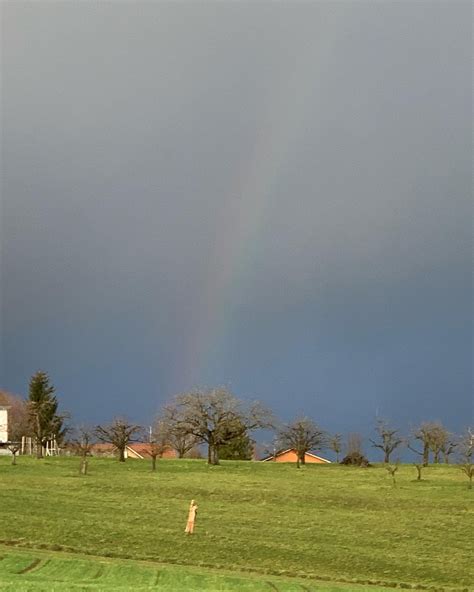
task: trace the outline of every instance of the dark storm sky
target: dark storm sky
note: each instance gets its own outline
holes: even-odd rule
[[[91,3],[2,3],[2,86],[1,319],[2,349],[0,387],[25,394],[29,377],[38,367],[49,371],[63,405],[77,421],[99,422],[121,413],[145,423],[169,396],[194,386],[229,385],[238,396],[266,401],[284,419],[306,412],[330,430],[368,430],[376,412],[407,428],[421,419],[442,419],[454,431],[470,423],[473,413],[472,343],[471,2]]]

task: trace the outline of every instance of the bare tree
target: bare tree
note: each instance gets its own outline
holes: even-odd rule
[[[433,431],[437,424],[433,422],[424,422],[413,431],[413,438],[421,443],[422,447],[422,451],[418,450],[408,441],[407,445],[410,450],[421,456],[423,466],[428,466],[430,458],[430,451],[432,450],[433,438]]]
[[[333,451],[336,455],[336,462],[339,463],[340,453],[341,455],[342,449],[342,435],[337,433],[329,437],[328,442],[328,448]]]
[[[469,481],[468,488],[472,490],[472,483],[474,475],[474,466],[472,462],[472,458],[474,453],[474,434],[470,427],[461,439],[459,445],[460,463],[460,467],[462,471],[467,477]]]
[[[363,440],[362,436],[358,433],[349,433],[347,437],[347,456],[356,454],[363,455]]]
[[[461,465],[461,468],[469,480],[469,484],[467,488],[472,489],[472,484],[474,473],[474,465],[470,463],[466,463],[466,464]]]
[[[16,456],[17,454],[20,450],[20,444],[17,442],[13,442],[8,445],[9,450],[12,454],[12,463],[11,463],[14,467],[17,463],[16,460]]]
[[[326,434],[317,426],[313,420],[307,417],[302,417],[282,426],[278,430],[277,440],[281,448],[290,448],[295,450],[297,455],[297,467],[299,468],[301,464],[305,465],[305,456],[308,451],[320,449],[326,444]]]
[[[424,466],[429,465],[430,456],[430,452],[433,453],[433,461],[436,465],[440,462],[442,456],[445,463],[449,463],[449,457],[454,453],[458,443],[454,435],[449,432],[440,422],[424,422],[413,432],[414,439],[419,441],[422,445],[422,450],[420,451],[415,448],[408,442],[409,449],[422,457]]]
[[[157,459],[162,457],[165,451],[171,448],[170,442],[169,425],[162,419],[157,417],[150,431],[149,438],[150,450],[150,454],[152,461],[152,471],[155,472]]]
[[[270,412],[257,402],[251,404],[247,407],[224,387],[207,390],[197,390],[177,396],[171,406],[174,408],[175,425],[181,432],[193,436],[198,440],[208,445],[208,464],[219,464],[218,446],[223,445],[230,439],[259,428],[271,427],[272,422]]]
[[[417,471],[417,481],[421,481],[422,479],[422,470],[424,467],[424,465],[419,463],[414,463],[414,465]]]
[[[94,429],[84,426],[79,426],[76,431],[77,432],[71,443],[74,450],[81,458],[80,468],[79,470],[82,475],[86,475],[88,470],[88,456],[90,456],[95,440]]]
[[[180,414],[180,409],[172,404],[165,406],[162,416],[162,420],[166,426],[169,444],[177,453],[179,458],[183,458],[200,443],[200,439],[193,434],[189,433],[187,424],[182,421],[182,417]]]
[[[439,463],[441,459],[441,454],[449,449],[453,446],[454,442],[451,441],[451,436],[447,429],[439,422],[431,424],[429,435],[429,444],[430,448],[433,453],[433,459],[435,464]]]
[[[373,447],[381,449],[384,454],[384,463],[390,463],[390,457],[396,448],[402,444],[403,440],[398,434],[399,430],[391,427],[385,419],[378,419],[375,429],[378,437],[378,441],[370,440]]]
[[[391,476],[392,478],[392,485],[395,489],[396,485],[396,471],[397,473],[399,466],[399,465],[398,461],[395,465],[391,464],[386,465],[386,469]]]
[[[449,464],[449,459],[451,455],[455,452],[457,447],[459,443],[455,435],[447,433],[447,437],[443,442],[441,446],[441,450],[445,464]]]
[[[127,420],[123,418],[116,418],[108,425],[98,425],[95,430],[95,434],[99,440],[113,445],[119,453],[119,462],[125,462],[125,451],[128,444],[133,441],[137,441],[136,437],[141,430],[141,426],[132,424]]]

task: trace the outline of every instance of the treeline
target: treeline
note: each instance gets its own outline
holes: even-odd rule
[[[146,430],[124,418],[115,418],[108,424],[74,428],[67,424],[68,415],[59,413],[55,389],[46,373],[39,370],[30,380],[27,401],[0,391],[0,405],[9,405],[9,432],[10,448],[15,458],[22,436],[31,437],[35,445],[37,458],[42,458],[47,441],[53,440],[65,446],[82,457],[81,472],[87,472],[87,459],[97,442],[108,443],[116,449],[120,461],[125,461],[127,446],[133,442],[147,442],[154,470],[158,459],[168,449],[174,449],[178,457],[182,458],[204,445],[207,449],[207,463],[217,465],[221,459],[249,460],[255,456],[256,444],[252,437],[254,431],[260,429],[271,430],[275,435],[270,445],[260,448],[270,457],[285,449],[295,449],[298,466],[305,464],[306,452],[330,450],[335,454],[337,463],[366,466],[370,463],[364,453],[362,435],[350,433],[345,440],[341,434],[331,434],[324,430],[311,418],[301,417],[286,423],[277,420],[271,410],[258,402],[246,403],[233,395],[227,388],[197,389],[176,396],[161,409],[150,427]],[[369,440],[371,447],[381,451],[384,463],[388,466],[403,446],[419,457],[419,467],[442,462],[448,463],[455,453],[459,462],[471,466],[474,446],[474,436],[470,429],[463,435],[455,436],[439,422],[424,422],[404,436],[386,420],[377,419],[374,430],[374,437]]]

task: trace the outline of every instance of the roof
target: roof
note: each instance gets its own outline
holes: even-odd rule
[[[117,449],[116,448],[113,444],[109,443],[99,442],[98,443],[94,443],[91,447],[92,454],[93,453],[100,453],[113,452]]]
[[[284,450],[279,451],[274,455],[270,455],[270,456],[260,460],[262,460],[262,462],[270,461],[275,458],[283,455],[289,452],[294,452],[296,455],[296,450],[293,448],[289,448]],[[307,451],[304,456],[309,456],[319,460],[324,463],[328,463],[332,462],[311,452]]]
[[[152,454],[152,446],[150,443],[137,442],[127,445],[127,449],[132,451],[136,454],[142,458],[151,458]],[[165,454],[174,449],[168,447],[162,452]]]

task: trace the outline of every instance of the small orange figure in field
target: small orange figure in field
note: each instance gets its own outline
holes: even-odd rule
[[[192,534],[194,529],[195,520],[197,512],[198,507],[195,502],[195,500],[191,500],[188,516],[187,524],[185,529],[185,533],[188,534]]]

